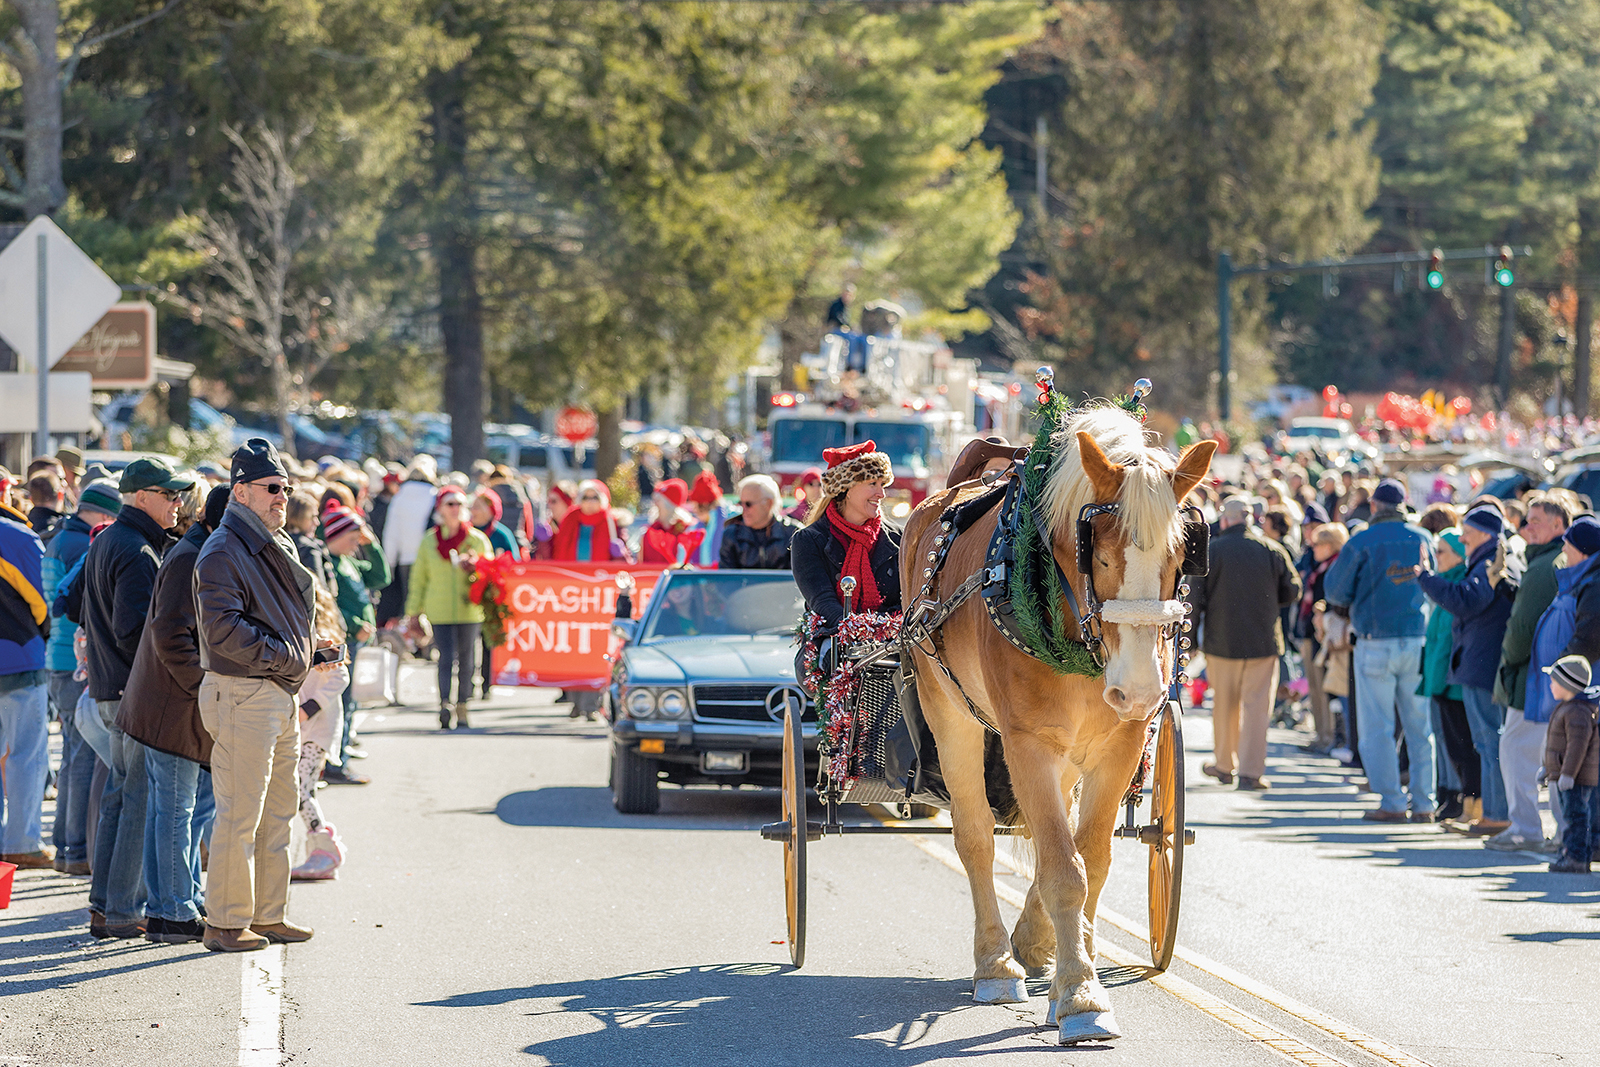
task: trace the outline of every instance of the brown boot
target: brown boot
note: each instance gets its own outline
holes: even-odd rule
[[[241,930],[217,928],[207,924],[204,929],[203,938],[204,947],[210,951],[225,952],[240,952],[262,950],[268,946],[268,939],[257,934],[248,929]]]
[[[303,942],[310,939],[314,932],[312,928],[300,926],[284,921],[268,925],[252,924],[251,932],[259,935],[274,943],[282,944]]]
[[[1480,797],[1469,797],[1462,798],[1462,811],[1457,818],[1449,820],[1445,823],[1446,828],[1454,832],[1464,833],[1476,821],[1482,819],[1482,801]]]
[[[55,861],[55,849],[50,846],[43,846],[39,849],[31,852],[0,855],[0,861],[13,864],[20,869],[52,869]]]

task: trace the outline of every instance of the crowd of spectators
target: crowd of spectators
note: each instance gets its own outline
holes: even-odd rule
[[[1311,727],[1305,748],[1361,770],[1378,803],[1363,815],[1368,821],[1433,823],[1482,839],[1486,848],[1547,855],[1554,871],[1588,871],[1591,851],[1600,859],[1596,731],[1591,667],[1600,649],[1600,527],[1589,501],[1563,489],[1533,491],[1516,500],[1481,495],[1457,502],[1451,481],[1438,477],[1419,508],[1402,482],[1351,469],[1318,471],[1287,461],[1274,468],[1253,464],[1230,483],[1198,487],[1193,499],[1213,521],[1211,575],[1190,585],[1206,666],[1192,696],[1214,690],[1215,759],[1202,767],[1206,775],[1247,790],[1271,789],[1263,773],[1267,729],[1272,722]],[[1546,789],[1557,835],[1545,837],[1540,791]],[[1563,725],[1550,728],[1559,707]]]
[[[4,779],[0,850],[5,862],[89,879],[89,930],[98,938],[140,938],[236,951],[312,936],[284,916],[289,881],[336,878],[347,848],[317,799],[321,785],[366,785],[355,695],[355,658],[380,637],[437,649],[440,728],[469,729],[471,700],[490,693],[489,651],[482,637],[483,609],[468,595],[478,559],[614,560],[786,570],[797,522],[783,512],[779,485],[764,474],[741,478],[729,508],[714,465],[692,452],[675,469],[690,476],[654,481],[644,516],[613,507],[607,485],[595,480],[545,485],[500,465],[442,474],[426,454],[409,464],[297,463],[258,437],[221,463],[181,472],[159,458],[138,458],[118,472],[85,468],[75,448],[33,461],[21,479],[0,468],[0,763]],[[291,823],[298,815],[306,831],[305,861],[290,869]],[[61,759],[51,766],[50,722],[60,723]],[[47,838],[43,824],[44,803],[53,796],[56,814]]]

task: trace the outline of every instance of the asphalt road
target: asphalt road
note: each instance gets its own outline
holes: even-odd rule
[[[339,881],[293,888],[290,917],[317,928],[311,943],[239,957],[137,941],[96,943],[86,935],[86,880],[19,872],[11,909],[0,913],[0,1065],[399,1064],[978,1065],[1083,1059],[1108,1064],[1240,1065],[1298,1063],[1477,1065],[1600,1062],[1594,941],[1600,937],[1600,877],[1548,875],[1538,857],[1498,854],[1429,826],[1376,827],[1358,820],[1368,798],[1331,762],[1304,758],[1275,731],[1271,793],[1256,796],[1193,781],[1209,746],[1209,719],[1187,716],[1190,824],[1199,839],[1187,854],[1179,960],[1164,977],[1152,974],[1141,940],[1103,919],[1101,968],[1126,1037],[1110,1045],[1060,1049],[1044,1019],[1043,982],[1028,1005],[978,1006],[970,1001],[971,905],[947,838],[835,837],[811,846],[810,931],[805,969],[788,966],[779,849],[755,832],[778,815],[776,793],[665,789],[659,816],[619,817],[609,803],[604,725],[572,721],[547,691],[503,691],[467,731],[442,735],[424,704],[426,677],[414,676],[406,693],[416,706],[373,713],[365,726],[372,786],[325,788],[321,800],[351,851]],[[1145,921],[1145,848],[1119,841],[1104,906],[1126,927]],[[1016,899],[1027,883],[1000,866],[1001,896]]]

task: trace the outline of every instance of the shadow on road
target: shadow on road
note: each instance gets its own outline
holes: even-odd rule
[[[729,964],[664,969],[584,981],[562,982],[464,993],[419,1005],[465,1009],[527,1002],[527,1012],[549,1028],[552,1015],[572,1015],[569,1034],[527,1046],[522,1050],[561,1067],[625,1064],[797,1064],[847,1064],[871,1067],[906,1067],[931,1061],[983,1055],[1005,1049],[1062,1055],[1053,1031],[1004,1009],[973,1004],[968,980],[806,974],[775,964]],[[1100,976],[1109,986],[1143,978],[1140,968],[1105,968]],[[984,1012],[982,1020],[959,1020],[968,1012]]]
[[[779,795],[776,790],[736,790],[705,788],[662,789],[659,814],[640,816],[621,815],[613,808],[610,790],[603,786],[556,786],[508,794],[498,802],[494,814],[508,824],[519,826],[547,826],[618,829],[733,830],[757,831],[763,824],[780,819]]]
[[[24,995],[46,989],[67,989],[102,978],[141,971],[210,954],[199,944],[182,946],[158,945],[140,938],[97,941],[87,933],[87,914],[81,907],[8,921],[0,914],[0,997]]]

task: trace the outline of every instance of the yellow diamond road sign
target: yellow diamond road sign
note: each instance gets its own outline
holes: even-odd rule
[[[39,216],[0,253],[0,337],[18,353],[21,369],[37,371],[38,323],[38,237],[45,236],[47,297],[48,306],[46,366],[52,366],[121,299],[121,288],[46,216]]]

